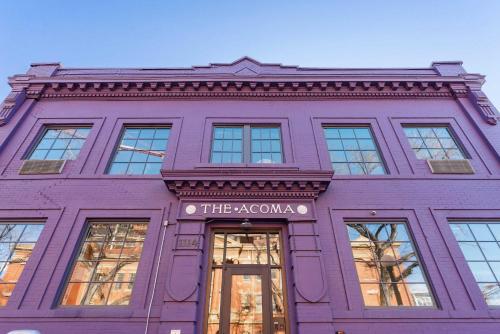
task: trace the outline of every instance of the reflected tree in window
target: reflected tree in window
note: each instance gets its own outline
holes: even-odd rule
[[[131,294],[142,250],[147,227],[146,223],[90,223],[87,232],[72,270],[62,301],[62,305],[126,305],[130,303]]]
[[[413,245],[404,223],[353,223],[348,225],[349,237],[364,300],[366,306],[433,306],[434,303],[419,262]]]
[[[0,223],[0,306],[6,305],[31,255],[35,245],[43,228],[43,224],[9,223]]]

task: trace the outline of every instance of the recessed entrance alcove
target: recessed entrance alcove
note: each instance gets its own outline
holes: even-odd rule
[[[174,243],[169,263],[169,273],[164,302],[165,307],[175,306],[185,310],[181,318],[169,316],[167,311],[162,319],[166,323],[191,322],[195,332],[212,334],[235,333],[289,334],[317,308],[318,313],[328,307],[327,285],[317,229],[315,200],[329,185],[333,173],[329,171],[304,171],[294,168],[203,168],[192,170],[161,171],[167,187],[179,197]]]

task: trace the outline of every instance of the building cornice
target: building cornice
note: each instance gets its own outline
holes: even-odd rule
[[[293,168],[270,167],[254,168],[199,168],[192,170],[162,170],[163,179],[168,189],[181,198],[191,197],[196,198],[229,198],[252,199],[286,198],[305,199],[316,199],[321,192],[326,190],[333,176],[333,171],[306,171]]]
[[[497,111],[481,90],[484,79],[483,75],[466,73],[460,62],[445,62],[433,63],[430,68],[414,69],[324,69],[304,68],[274,64],[263,64],[247,57],[228,64],[216,64],[180,69],[63,69],[59,63],[34,64],[26,74],[10,77],[9,82],[13,89],[0,110],[0,125],[5,124],[12,116],[25,99],[108,99],[126,100],[159,99],[295,99],[303,100],[314,99],[363,99],[420,98],[470,98],[483,118],[490,124],[496,124],[498,119]]]

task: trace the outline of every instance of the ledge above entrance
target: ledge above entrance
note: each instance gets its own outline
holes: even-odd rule
[[[297,168],[270,167],[254,168],[225,168],[199,168],[191,170],[162,170],[163,179],[168,189],[173,192],[179,197],[216,198],[225,198],[232,197],[252,199],[271,198],[287,198],[316,199],[319,194],[327,189],[333,176],[333,171],[307,170],[301,170]]]

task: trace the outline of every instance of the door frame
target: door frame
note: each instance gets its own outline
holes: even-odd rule
[[[264,333],[272,334],[272,320],[271,313],[272,303],[270,289],[270,277],[268,267],[264,265],[232,265],[223,269],[223,278],[222,282],[225,283],[222,287],[221,292],[221,302],[220,311],[221,315],[220,328],[219,330],[220,334],[230,334],[231,297],[231,293],[233,281],[233,276],[238,275],[260,275],[262,278],[262,283],[261,287],[262,293],[262,322]]]
[[[291,334],[296,333],[290,325],[289,303],[288,288],[292,286],[288,281],[287,274],[290,265],[286,259],[285,252],[289,252],[289,248],[285,246],[284,237],[287,235],[285,229],[286,225],[277,221],[268,223],[260,222],[256,223],[253,227],[242,229],[236,219],[235,223],[229,223],[226,221],[214,221],[212,226],[208,226],[208,230],[209,235],[206,246],[208,249],[206,261],[207,261],[207,267],[205,277],[204,301],[203,312],[203,325],[199,327],[203,330],[201,333],[206,334],[208,329],[208,316],[210,297],[212,267],[213,245],[216,233],[266,233],[273,232],[279,234],[280,250],[280,264],[282,279],[282,286],[285,322],[285,329],[287,334]],[[244,267],[260,266],[262,265],[235,265]],[[222,288],[221,290],[221,310],[222,308]],[[270,324],[272,327],[272,317],[270,317]],[[220,325],[222,329],[222,313]],[[226,265],[228,268],[234,265]],[[270,308],[270,313],[273,311]]]

